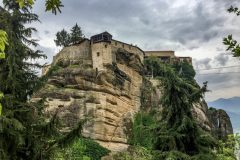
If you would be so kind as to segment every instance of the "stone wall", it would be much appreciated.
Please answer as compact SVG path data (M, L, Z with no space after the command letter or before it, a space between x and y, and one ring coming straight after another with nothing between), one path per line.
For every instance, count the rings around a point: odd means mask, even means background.
M113 40L112 39L111 45L113 54L114 53L116 53L118 49L123 49L130 53L132 53L138 56L139 56L139 57L142 63L144 59L144 52L137 47L130 44L127 44L119 41Z
M99 42L97 43L93 43L91 46L92 52L93 68L98 68L98 70L102 70L104 69L104 65L111 64L112 64L113 59L112 58L112 49L110 43L106 42Z
M52 65L56 65L57 63L61 63L66 66L70 64L74 65L75 64L80 64L84 62L85 63L87 62L88 64L92 63L91 47L90 42L89 40L85 40L78 44L67 47L64 47L57 55L53 57L53 60Z

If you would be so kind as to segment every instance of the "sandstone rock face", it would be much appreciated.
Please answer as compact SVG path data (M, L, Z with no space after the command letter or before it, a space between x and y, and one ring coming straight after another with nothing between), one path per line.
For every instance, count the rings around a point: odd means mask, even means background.
M204 130L210 132L212 127L211 124L207 115L208 107L205 101L202 99L200 103L194 104L192 111L192 113L194 117L195 118L198 125Z
M46 97L46 114L52 115L54 113L58 110L58 114L63 123L62 130L66 132L76 125L81 119L86 118L88 119L83 131L84 137L89 137L95 140L105 147L113 151L119 151L126 150L128 146L127 141L131 127L133 116L139 109L141 103L140 100L140 90L142 83L142 76L139 74L143 66L141 61L133 59L135 64L131 66L132 62L130 58L127 64L119 56L117 62L112 64L104 64L104 69L99 70L92 68L91 58L89 58L90 52L88 52L88 42L86 42L83 47L79 47L79 49L74 49L78 46L71 48L68 47L61 51L54 59L52 66L58 66L58 69L53 72L45 86L38 92L34 95L33 100L40 99ZM79 56L78 52L85 52L84 56ZM129 59L133 54L131 53L127 53Z
M207 113L209 119L211 123L212 128L212 132L215 137L219 139L223 139L223 140L227 138L227 135L232 134L233 134L233 130L232 125L230 119L228 115L224 110L220 109L218 110L214 108L210 108Z
M131 133L133 117L135 113L139 111L140 106L147 112L154 108L161 112L160 100L162 95L159 85L159 81L152 79L149 80L143 79L143 63L142 65L143 56L139 49L130 45L127 48L123 43L115 42L110 44L106 42L102 43L92 44L89 40L85 40L78 44L70 47L66 47L55 56L54 56L52 64L44 69L44 73L48 72L50 76L46 85L33 96L32 100L36 100L46 98L46 115L52 116L57 111L62 123L61 127L63 132L69 132L82 119L87 119L84 128L83 133L85 137L89 137L95 140L105 147L113 151L125 151L128 147L127 139ZM205 130L211 132L212 128L217 132L221 132L221 137L232 132L229 118L224 111L209 112L207 105L203 99L202 102L194 105L192 112L200 127Z

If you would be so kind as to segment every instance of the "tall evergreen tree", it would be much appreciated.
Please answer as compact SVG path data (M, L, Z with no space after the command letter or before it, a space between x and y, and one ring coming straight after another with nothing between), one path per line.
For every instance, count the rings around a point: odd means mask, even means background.
M180 76L176 70L167 64L163 64L157 59L146 59L145 62L147 68L153 68L154 75L159 78L162 87L161 88L163 95L161 99L161 103L163 108L160 121L158 127L156 127L155 132L156 139L154 143L156 150L160 151L160 159L175 158L183 159L190 156L200 155L202 153L208 154L211 158L211 147L215 146L215 141L209 134L205 133L199 129L192 115L191 110L194 104L199 102L202 97L204 92L206 92L206 83L201 89L194 80L194 79L190 77Z
M73 130L69 133L65 135L61 134L56 126L57 122L57 112L48 122L43 114L43 100L35 103L29 101L34 91L42 84L42 80L37 75L35 68L42 67L37 63L33 63L32 60L45 57L40 51L31 49L35 46L37 46L36 40L31 39L31 33L37 30L34 28L27 28L25 25L34 21L38 21L38 16L30 12L31 7L25 4L21 9L15 0L3 0L6 10L2 9L0 11L0 29L6 31L8 36L8 45L5 51L5 59L0 59L0 92L4 94L4 97L1 96L0 102L3 107L2 113L0 116L0 159L6 160L11 159L35 160L42 159L46 160L50 157L49 154L57 147L62 147L67 144L72 142L76 136L81 136L82 122Z
M76 22L76 25L72 27L71 32L71 44L75 44L82 40L84 37L84 36L81 29L77 24Z
M3 2L7 10L1 10L0 17L0 27L7 32L9 45L7 47L5 51L6 55L6 59L0 60L0 91L4 93L4 97L2 100L2 105L3 107L2 114L0 117L1 128L0 129L0 159L16 159L18 156L20 148L24 145L25 141L26 129L30 124L28 122L31 117L30 112L30 108L26 104L26 102L29 98L33 92L35 87L39 84L39 79L36 74L36 72L32 69L41 66L37 63L33 63L29 60L45 57L39 50L35 51L27 46L37 46L36 41L31 39L31 35L33 31L37 31L33 28L26 28L25 25L26 23L30 23L34 21L38 21L38 16L30 12L28 6L24 6L21 10L15 0L4 0Z

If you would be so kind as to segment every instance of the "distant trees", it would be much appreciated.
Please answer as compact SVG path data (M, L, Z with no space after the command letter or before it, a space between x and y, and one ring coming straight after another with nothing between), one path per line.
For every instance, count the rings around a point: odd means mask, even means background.
M69 33L65 30L64 29L56 33L56 39L54 41L56 45L57 46L61 46L65 47L67 46L76 44L80 42L84 37L84 36L82 32L81 27L80 28L76 22L76 25L73 26L71 30L71 33Z

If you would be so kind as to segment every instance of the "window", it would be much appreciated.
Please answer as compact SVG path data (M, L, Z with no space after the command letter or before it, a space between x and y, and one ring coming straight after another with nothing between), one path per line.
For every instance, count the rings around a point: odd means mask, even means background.
M99 57L100 56L100 52L97 52L97 56Z
M117 42L115 42L115 46L117 46Z
M123 49L124 48L124 44L122 44Z
M105 45L105 48L107 48L107 45Z

